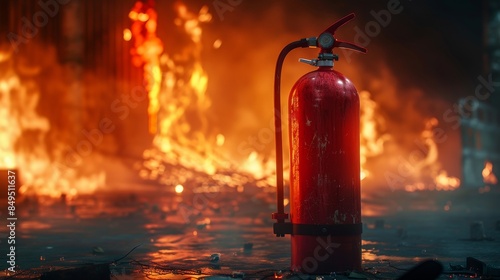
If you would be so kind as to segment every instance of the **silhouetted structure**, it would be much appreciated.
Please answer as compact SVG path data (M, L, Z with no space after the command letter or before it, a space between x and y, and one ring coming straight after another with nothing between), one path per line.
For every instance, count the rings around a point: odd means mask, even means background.
M462 182L461 184L463 188L478 188L484 185L482 173L486 160L493 164L493 173L498 174L500 163L500 145L497 144L500 137L500 116L498 111L500 104L500 2L493 0L483 2L484 14L484 44L485 50L483 54L484 62L484 73L478 79L478 83L474 93L467 97L460 100L459 103L462 113L461 125L462 141Z

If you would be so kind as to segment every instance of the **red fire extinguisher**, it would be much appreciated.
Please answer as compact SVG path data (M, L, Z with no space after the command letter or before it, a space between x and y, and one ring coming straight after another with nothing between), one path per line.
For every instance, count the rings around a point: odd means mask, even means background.
M339 58L332 52L333 48L345 48L366 53L366 49L348 42L339 41L333 36L337 28L354 18L352 13L336 22L317 37L306 38L288 44L279 55L276 68L274 93L277 178L277 212L271 216L278 221L274 225L274 233L280 237L291 233L292 258L291 263L292 270L310 274L325 274L361 269L361 236L360 167L359 116L359 96L353 84L342 74L332 69L333 61ZM287 54L292 50L300 47L315 47L320 48L318 59L311 60L301 59L301 61L318 67L317 70L307 73L298 80L293 87L289 97L290 177L290 197L291 205L290 222L284 222L290 217L284 211L282 142L280 96L280 84L282 65Z

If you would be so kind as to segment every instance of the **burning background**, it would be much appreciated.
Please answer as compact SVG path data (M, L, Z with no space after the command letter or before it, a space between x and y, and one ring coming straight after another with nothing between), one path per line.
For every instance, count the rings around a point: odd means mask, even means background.
M460 187L462 148L460 137L460 111L456 109L460 98L473 96L478 85L487 79L487 58L484 54L484 3L469 1L458 3L450 1L380 1L341 3L326 1L214 1L209 3L205 1L48 1L39 2L4 1L0 19L2 44L0 50L1 169L18 168L22 181L20 193L70 198L99 191L112 192L151 183L172 191L219 192L222 185L241 193L248 184L265 187L274 185L274 151L272 99L273 70L277 54L286 43L299 38L314 35L348 12L356 12L357 20L339 31L338 37L368 47L367 56L337 49L340 59L334 67L351 79L361 94L361 175L364 195L399 190L453 190ZM285 63L282 101L297 78L312 69L296 62L299 57L316 57L316 51L298 50ZM496 153L483 162L485 182L478 181L476 187L495 186ZM485 102L497 104L493 96Z
M270 265L289 265L289 239L272 239L270 213L275 210L275 163L272 90L276 57L284 45L300 38L314 36L341 17L354 11L357 18L338 30L337 37L368 48L368 55L336 50L340 57L334 68L351 79L359 91L361 103L361 164L363 220L366 225L363 235L363 261L402 260L418 261L422 258L464 258L464 252L473 251L486 260L498 260L497 243L465 243L455 239L462 234L463 220L480 218L478 240L488 239L498 207L499 125L497 109L499 105L500 6L497 1L405 0L348 1L150 0L53 0L27 1L5 0L0 3L0 172L15 168L20 182L16 204L20 220L18 253L23 270L43 266L50 260L64 266L93 262L104 250L108 262L132 244L144 244L134 252L146 262L202 267L206 275L221 274L221 269L206 261L216 249L222 253L229 268L269 269ZM287 95L295 80L314 68L296 61L300 58L316 58L317 50L303 49L292 52L284 64L282 91L283 125L286 129ZM390 226L397 229L397 238L386 233ZM253 254L241 254L241 247L253 249ZM146 276L157 273L157 267L150 266ZM374 222L382 216L390 222ZM285 157L289 151L285 140Z

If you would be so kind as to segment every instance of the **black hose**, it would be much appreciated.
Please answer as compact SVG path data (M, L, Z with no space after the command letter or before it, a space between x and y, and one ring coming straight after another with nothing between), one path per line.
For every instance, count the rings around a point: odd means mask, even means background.
M281 105L280 94L282 65L287 54L293 49L309 47L309 42L306 38L293 42L285 46L280 53L277 61L275 75L274 94L275 130L276 152L276 171L277 193L277 214L284 214L284 206L283 167L283 156L282 137L281 114ZM282 223L284 219L278 219L277 222Z

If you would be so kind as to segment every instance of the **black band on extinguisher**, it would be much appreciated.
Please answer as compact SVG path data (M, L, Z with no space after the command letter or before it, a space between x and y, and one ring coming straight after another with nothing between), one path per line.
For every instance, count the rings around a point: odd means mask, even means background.
M362 232L362 223L354 224L317 225L307 224L278 223L274 223L274 233L279 234L305 235L318 236L347 236L360 235Z

